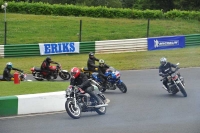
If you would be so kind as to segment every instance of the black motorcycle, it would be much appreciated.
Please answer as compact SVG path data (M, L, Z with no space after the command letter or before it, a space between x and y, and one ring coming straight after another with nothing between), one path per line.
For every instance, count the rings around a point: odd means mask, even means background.
M66 91L66 97L67 99L65 104L65 108L70 117L71 117L75 119L79 119L81 116L81 112L85 112L94 111L98 113L100 115L102 115L106 113L106 106L108 106L108 104L105 104L106 99L104 95L98 90L97 86L93 85L95 89L96 90L94 90L97 95L101 100L102 104L98 105L96 100L87 93L81 94L79 91L77 86L73 86L72 88L68 88Z
M184 95L182 96L187 97L187 94L185 90L185 85L184 78L179 75L181 74L177 71L181 68L177 68L173 71L172 71L165 75L163 75L163 79L160 80L163 81L167 76L169 91L163 84L163 88L169 92L169 93L174 94L178 93L179 91ZM179 65L179 63L176 64Z

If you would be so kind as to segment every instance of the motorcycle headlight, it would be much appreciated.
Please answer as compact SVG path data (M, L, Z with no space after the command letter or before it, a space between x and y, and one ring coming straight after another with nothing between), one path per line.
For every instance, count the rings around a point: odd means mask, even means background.
M72 88L68 88L66 91L66 95L70 95L72 91Z
M175 77L176 75L176 73L171 74L172 77Z

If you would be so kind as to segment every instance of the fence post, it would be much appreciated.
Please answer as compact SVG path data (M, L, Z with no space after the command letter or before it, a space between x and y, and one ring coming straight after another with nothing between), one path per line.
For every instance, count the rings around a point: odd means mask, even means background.
M82 20L80 20L80 25L79 38L79 42L81 42L81 38L82 30Z
M150 23L150 19L148 19L147 28L147 39L149 36L149 31Z

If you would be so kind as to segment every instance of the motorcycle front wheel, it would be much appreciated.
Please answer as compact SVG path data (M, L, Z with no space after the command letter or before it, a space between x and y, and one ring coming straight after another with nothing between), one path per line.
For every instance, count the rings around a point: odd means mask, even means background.
M177 84L180 90L184 97L187 97L187 94L184 88L181 83L179 83Z
M63 80L69 80L71 77L70 73L68 72L60 72L59 75Z
M106 107L99 107L101 108L96 108L95 111L100 115L104 115L106 112ZM100 97L98 98L102 100L100 101L104 104L105 104L104 100L101 98Z
M81 109L79 105L77 104L76 108L73 100L74 99L68 99L65 104L65 108L67 113L68 113L68 115L74 119L79 119L81 115Z
M127 88L125 84L122 82L120 83L122 84L117 84L117 86L120 90L122 93L126 93L127 92Z

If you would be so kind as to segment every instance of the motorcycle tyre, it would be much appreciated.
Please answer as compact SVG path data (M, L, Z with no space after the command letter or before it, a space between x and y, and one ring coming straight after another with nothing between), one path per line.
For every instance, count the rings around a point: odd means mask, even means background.
M73 118L73 119L79 119L81 117L81 108L79 104L76 105L78 106L78 114L77 115L74 115L74 113L72 112L73 111L73 109L71 109L72 107L70 107L71 104L73 106L73 99L69 99L65 102L65 109L66 109L66 111L71 118ZM73 108L74 108L74 107Z
M106 107L101 107L99 108L95 108L95 111L100 115L104 115L106 112ZM103 104L105 104L104 100L100 97L99 98Z
M126 85L123 82L121 82L121 85L117 85L117 86L120 90L122 93L126 93L127 92L127 88ZM125 88L122 90L122 87ZM121 87L121 86L123 86Z
M43 81L45 79L38 79L34 78L38 81Z
M69 72L61 72L65 75L63 77L61 73L59 73L60 78L62 78L64 80L68 80L72 77L71 76Z
M105 92L106 90L106 88L104 87L100 87L103 88L99 90L102 92Z
M177 94L178 91L173 91L172 93L173 95Z
M180 90L184 97L187 97L187 94L185 90L182 86L181 83L179 83L177 84Z

